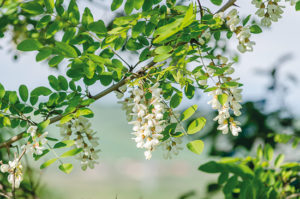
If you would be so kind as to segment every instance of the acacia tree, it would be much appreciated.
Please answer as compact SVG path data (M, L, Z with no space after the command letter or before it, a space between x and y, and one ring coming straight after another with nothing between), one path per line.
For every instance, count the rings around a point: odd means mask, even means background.
M217 41L232 39L238 41L237 50L242 53L254 51L255 44L250 35L263 32L260 26L269 26L280 19L284 8L281 0L254 0L250 3L257 8L256 14L259 20L251 20L252 12L246 17L240 16L234 0L222 3L222 0L210 0L218 9L213 11L200 0L183 4L176 4L176 0L112 0L111 10L115 11L124 4L125 16L115 18L111 24L107 25L100 19L95 19L88 7L81 14L75 0L65 2L61 0L34 0L23 2L12 0L1 0L1 14L0 33L3 38L12 33L12 39L17 45L18 51L37 51L36 62L47 60L50 67L62 67L67 63L67 73L56 77L52 75L48 77L50 87L40 86L29 92L26 85L20 85L18 92L6 90L0 83L1 114L0 121L1 127L21 129L19 133L0 143L0 147L9 151L8 157L1 162L1 172L5 174L12 188L0 195L9 198L17 198L16 191L23 179L22 160L25 154L29 154L37 161L51 151L57 156L41 164L40 168L44 169L59 160L59 170L69 174L74 166L64 161L65 157L76 156L80 161L82 169L93 168L98 159L99 141L88 119L94 116L89 105L114 91L128 117L129 124L133 125L133 136L138 148L144 149L145 159L151 159L153 151L160 147L165 151L165 158L170 158L182 149L182 138L197 133L205 126L206 120L203 116L189 122L186 129L183 123L195 113L198 106L194 105L179 114L175 111L184 97L193 100L195 93L207 93L212 99L207 103L219 113L215 119L218 123L217 129L227 136L237 136L241 133L240 122L233 117L241 115L242 85L238 79L232 78L236 59L231 57ZM223 160L219 162L210 162L200 167L201 171L216 173L220 172L219 185L225 184L223 190L226 198L231 198L238 194L238 198L290 198L299 196L299 186L294 186L295 180L299 180L299 163L288 163L280 167L283 160L283 154L276 157L275 168L271 164L274 149L269 145L265 145L263 161L262 148L258 148L257 158ZM205 143L198 139L185 144L188 149L197 154L201 154ZM47 126L55 123L60 127L60 137L55 137L45 130ZM124 52L137 53L139 57L137 63L131 63L122 56ZM89 87L100 82L103 89L94 94L90 92ZM300 1L289 0L286 4L290 4L300 11ZM58 155L61 148L71 148L66 152Z

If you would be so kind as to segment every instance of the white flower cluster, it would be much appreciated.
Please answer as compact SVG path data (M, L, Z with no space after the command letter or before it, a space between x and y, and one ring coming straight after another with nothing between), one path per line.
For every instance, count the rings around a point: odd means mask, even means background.
M91 124L87 118L81 116L75 119L74 119L67 123L63 124L57 124L60 128L60 133L62 137L63 135L63 140L74 140L76 148L82 148L83 152L80 153L78 158L81 162L81 167L84 171L88 167L92 169L96 163L99 163L95 160L99 159L98 152L100 152L100 150L95 149L99 144L98 140L99 138L95 136L97 134L91 128ZM75 138L71 138L73 133L74 133Z
M253 51L253 45L255 45L255 42L251 41L250 40L251 35L250 30L250 26L238 26L239 22L240 24L240 19L238 16L238 12L236 9L232 9L225 17L227 26L228 25L230 29L230 30L236 34L237 38L239 41L239 43L237 47L240 52L243 53L247 51Z
M210 33L209 29L206 29L202 34L200 38L199 37L199 42L202 46L203 45L209 41L211 37L211 33Z
M36 155L40 155L42 154L44 149L45 149L45 146L44 146L47 142L46 136L48 135L48 132L44 132L43 134L39 135L37 133L37 126L31 126L27 129L27 133L29 133L31 137L32 141L30 141L25 145L22 146L22 149L26 148L26 152L32 153Z
M143 89L139 88L135 88L132 90L133 98L133 105L131 114L136 120L129 122L129 123L134 125L132 134L136 136L134 139L137 144L137 148L143 148L147 150L143 153L148 161L152 156L152 151L156 149L156 147L160 144L160 140L164 136L161 134L165 127L165 120L163 119L163 115L165 111L165 105L161 102L163 102L161 96L162 89L158 88L159 84L155 84L155 85L148 89L152 96L150 100L145 98L146 93Z
M20 184L23 179L23 175L22 170L23 168L18 158L16 158L12 161L9 161L8 164L2 164L0 168L1 172L4 173L8 172L9 173L8 178L8 182L14 186L15 188L19 188Z
M170 137L170 138L163 142L162 145L163 149L166 151L163 156L166 159L171 159L173 154L176 155L178 155L180 150L184 149L179 145L182 143L182 137Z
M173 154L177 155L182 148L179 145L182 143L181 138L175 138L171 137L166 140L162 142L161 140L163 137L162 133L166 126L168 122L173 117L169 116L166 121L163 118L167 108L163 101L163 99L161 98L162 90L157 83L147 90L151 95L151 99L146 99L145 95L148 92L140 88L134 88L130 92L130 96L121 101L117 102L122 105L122 109L126 111L127 119L129 122L129 124L133 124L133 135L137 136L133 139L137 144L137 148L142 148L147 150L143 153L148 161L152 156L152 151L156 149L158 146L162 146L163 149L166 149L166 153L164 155L165 158L171 158ZM126 89L123 88L119 90L125 93Z
M262 18L261 20L261 24L268 27L271 26L272 22L277 22L280 17L281 19L283 12L282 8L284 8L284 6L278 5L279 0L267 1L269 2L265 3L260 0L252 0L252 2L251 3L255 5L256 9L257 7L258 9L255 14ZM293 6L294 2L294 1L292 0L291 3Z
M240 123L238 121L234 121L234 120L230 115L229 111L232 110L234 115L237 116L241 115L240 109L243 107L239 104L242 100L241 92L242 90L236 87L226 88L222 88L220 87L220 83L217 84L218 88L209 93L209 95L213 97L208 103L213 107L211 108L218 110L218 114L214 119L216 122L217 120L219 125L217 129L221 131L222 131L223 134L227 134L230 128L230 130L234 136L237 136L240 131L241 133L241 128L239 127ZM225 57L219 56L219 58L221 62L224 66L229 66L229 68L226 72L226 74L230 74L235 70L231 67L232 63L227 63L228 59ZM233 80L229 77L224 76L220 79L225 83L231 81L235 81L237 80ZM226 99L226 101L222 101L221 105L220 98Z

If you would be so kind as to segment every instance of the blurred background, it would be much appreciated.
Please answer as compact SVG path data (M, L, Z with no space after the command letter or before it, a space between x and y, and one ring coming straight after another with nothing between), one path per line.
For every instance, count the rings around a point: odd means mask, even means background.
M196 135L205 141L204 153L198 156L185 149L176 157L171 160L164 160L160 151L154 152L153 157L150 161L144 160L143 151L137 149L131 135L131 128L113 93L96 102L93 106L95 116L91 121L100 138L100 144L101 150L99 163L93 170L81 171L79 161L73 160L75 167L71 174L67 175L59 171L56 164L45 170L36 170L40 176L40 186L44 187L43 198L51 198L94 199L98 198L109 199L158 199L193 198L222 198L221 194L215 191L219 188L214 184L218 175L209 175L197 170L200 165L211 159L217 159L222 156L244 156L251 155L258 144L268 142L275 146L274 140L266 135L270 133L280 133L300 136L300 108L299 104L300 94L299 84L300 70L300 52L299 48L300 40L300 12L296 12L294 7L287 4L282 18L269 29L264 29L262 34L254 35L250 38L256 42L253 53L238 54L239 60L236 69L235 77L240 77L243 84L243 96L244 100L243 115L238 119L242 122L243 132L240 136L234 138L229 135L223 137L216 129L216 124L209 118L213 118L215 114L206 103L209 99L205 93L198 93L196 98L192 100L185 100L178 109L179 112L194 104L198 104L200 108L197 116L207 116L207 124L203 131ZM41 85L48 85L48 75L56 75L63 74L67 69L63 63L58 70L48 67L47 63L35 63L35 53L26 53L18 54L10 40L11 35L5 35L4 39L0 39L0 55L2 71L0 75L0 80L6 89L17 90L20 84L26 84L30 90ZM110 12L110 1L77 1L81 11L87 6L91 9L95 19L102 19L108 24L116 14ZM299 161L300 150L285 146L284 148L278 144L276 150L289 154L286 159L290 161ZM255 12L254 6L247 1L238 1L242 17ZM100 83L89 90L94 94L103 88ZM48 129L50 134L59 135L59 129L53 126ZM230 49L235 50L236 42L233 37L228 44ZM137 60L138 55L124 55L133 63ZM29 157L28 159L37 169L43 161L34 162ZM237 56L233 52L231 56Z

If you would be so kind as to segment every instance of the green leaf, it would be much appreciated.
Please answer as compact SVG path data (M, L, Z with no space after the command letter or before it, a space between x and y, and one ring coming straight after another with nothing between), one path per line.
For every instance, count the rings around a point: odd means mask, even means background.
M204 172L209 173L218 173L223 171L220 164L214 161L210 161L200 166L198 169Z
M88 29L93 32L97 34L106 34L107 30L105 25L103 21L101 20L97 20L99 21L91 23L88 25Z
M2 99L5 95L5 90L4 86L0 83L0 99Z
M184 121L192 116L196 111L198 107L197 105L194 105L190 107L184 111L181 115L180 120L183 121Z
M271 145L267 143L264 148L264 157L269 161L271 161L273 157L273 149Z
M38 160L45 155L51 150L47 149L45 150L43 150L42 154L39 155L33 154L33 156L36 162Z
M178 18L173 22L163 26L157 29L154 34L154 37L156 37L153 42L154 43L159 43L175 34L176 33L180 31L184 28L189 25L194 21L195 15L193 10L193 6L191 3L188 9L184 18Z
M223 188L223 192L226 194L224 195L231 194L233 190L238 184L238 177L236 176L231 176L233 177L229 178L227 182Z
M36 61L38 62L43 60L49 57L52 53L52 49L48 48L43 48L43 50L42 48L36 56Z
M204 126L206 122L206 119L203 117L199 118L198 118L192 122L190 124L188 127L187 133L190 134L194 134L201 130Z
M120 7L122 5L123 1L124 0L113 0L112 4L111 5L111 10L114 11Z
M176 93L172 96L172 97L170 101L170 106L171 108L175 108L178 107L181 102L182 98L182 94Z
M65 57L74 58L76 58L78 55L75 49L71 46L70 45L63 42L55 42L56 48L60 53L62 55Z
M43 96L47 96L51 94L52 92L49 88L42 86L40 87L38 87L34 89L31 93L31 97L37 97L43 95Z
M144 0L134 0L134 7L137 11L138 10L143 6L144 2Z
M71 0L68 7L68 10L67 10L69 18L72 23L76 24L78 23L80 19L80 15L76 1L77 0Z
M79 153L84 149L81 148L77 148L70 150L62 154L60 157L64 158L67 157L74 156Z
M6 127L10 127L11 126L11 122L9 118L7 117L3 117L3 125Z
M188 99L192 99L194 95L195 91L195 87L193 85L189 84L188 83L185 87L184 91L186 96Z
M189 150L196 154L200 155L202 153L204 146L204 142L201 140L195 140L190 142L186 145Z
M48 39L55 35L55 33L59 31L61 27L60 23L58 22L60 21L55 21L49 25L49 28L48 26L45 34L46 35L46 39Z
M39 131L40 129L41 131L45 129L46 129L46 128L50 123L50 119L48 119L38 124Z
M157 54L166 54L172 51L174 49L170 46L161 46L159 47L158 47L153 51Z
M18 99L17 94L15 91L13 91L9 93L9 101L11 104L15 104L16 103Z
M134 27L133 25L132 32L132 38L136 38L142 33L145 31L145 27L146 23L145 21L139 21Z
M124 10L125 8L125 13L128 15L130 15L133 10L134 6L134 1L136 0L127 0L125 4Z
M44 13L43 7L38 3L33 1L32 1L25 3L21 4L21 8L26 12L33 15L39 15L43 13Z
M295 10L298 11L300 10L300 1L297 1L295 6Z
M49 166L54 163L57 159L58 158L55 158L51 159L47 161L40 166L40 169L43 169Z
M28 100L28 90L26 86L27 85L20 85L19 89L19 93L22 100L25 102Z
M212 3L218 6L222 4L222 0L210 0Z
M228 180L229 174L228 172L223 172L219 175L218 180L218 184L220 184L220 185L224 183Z
M70 114L65 116L60 120L60 124L63 124L68 122L73 119L73 115Z
M75 143L75 141L73 140L64 140L66 141L62 141L55 144L53 148L55 149L60 148L68 148L74 145Z
M223 94L217 96L218 98L218 100L222 106L226 103L228 99L228 95L223 93Z
M156 56L155 56L153 60L155 62L159 62L163 61L167 59L172 55L170 54L161 54Z
M244 27L246 24L247 24L250 19L251 15L252 14L248 15L242 22Z
M40 49L42 46L42 44L38 41L34 39L27 39L23 41L19 44L18 43L17 49L21 51L32 51Z
M250 32L256 34L258 34L262 32L262 29L257 25L252 25L250 28Z
M99 76L100 81L102 85L107 86L110 84L111 84L112 80L112 75L109 73L101 73L103 74Z
M48 65L49 63L49 66L53 67L59 64L64 58L64 56L62 56L58 55L60 56L55 56L49 60Z
M182 25L181 23L180 28L182 28L186 27L192 23L195 18L194 10L194 6L192 2L189 6L188 10L187 10L182 22Z
M143 6L142 7L143 11L147 11L151 9L153 4L153 0L145 0Z
M80 108L82 109L78 109L76 112L75 116L78 117L80 116L93 114L93 111L89 110L91 109L85 108Z
M88 25L94 22L94 19L92 14L89 8L86 7L83 14L82 19L82 24L86 27L88 27Z
M54 8L54 0L44 0L44 3L46 8L49 13L52 13Z
M67 174L68 174L72 171L73 167L73 165L69 163L65 163L60 165L59 164L59 169Z
M284 159L284 155L283 154L279 154L275 160L274 165L275 167L279 168L279 167L283 161Z
M51 87L57 91L61 90L60 89L59 83L56 77L52 75L50 75L49 77L48 75L48 80Z
M68 91L68 81L67 80L64 76L60 75L58 77L59 87L60 85L61 89L66 91L67 89Z

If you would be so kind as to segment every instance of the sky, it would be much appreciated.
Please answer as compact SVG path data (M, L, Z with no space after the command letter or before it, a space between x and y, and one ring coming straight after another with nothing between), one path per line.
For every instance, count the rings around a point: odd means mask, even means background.
M268 71L272 65L276 64L282 55L291 54L292 58L283 65L280 70L281 81L286 82L286 76L290 73L297 77L300 77L300 51L299 47L300 41L300 12L296 12L295 8L286 3L285 12L279 22L273 24L271 29L264 29L263 34L252 35L251 40L255 41L254 51L240 54L240 60L236 67L235 77L240 77L241 81L244 85L243 90L244 100L254 100L270 94L266 92L266 86L271 81L264 76L258 74L254 71L261 70ZM13 61L13 55L7 51L14 46L6 39L1 39L0 44L3 50L0 50L0 56L2 71L0 74L0 82L4 85L6 89L10 89L17 90L20 84L26 84L30 90L41 85L48 86L47 76L51 74L57 75L62 73L66 70L65 67L59 71L49 68L46 63L36 63L35 58L36 52L22 53L18 61ZM93 5L84 1L78 1L80 10L83 10L85 6L90 6L95 19L103 19L107 24L112 14L109 10L109 1L106 1L102 7ZM291 92L285 96L287 106L291 106L295 114L300 113L300 106L294 106L300 96L300 90L297 85L291 85ZM250 12L255 13L254 5L250 5L250 1L238 1L239 10L243 16L247 16ZM104 100L100 103L115 103L114 95L110 95L102 99ZM229 44L232 49L236 49L236 39L231 39ZM92 88L92 92L97 92L102 89L100 83ZM275 107L279 104L275 99L270 106Z

